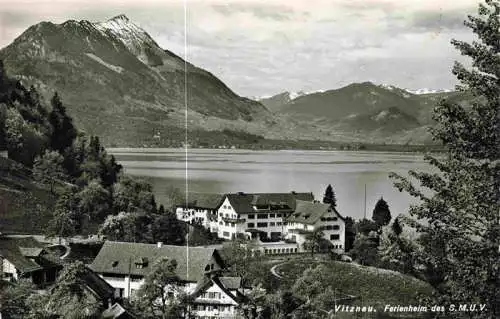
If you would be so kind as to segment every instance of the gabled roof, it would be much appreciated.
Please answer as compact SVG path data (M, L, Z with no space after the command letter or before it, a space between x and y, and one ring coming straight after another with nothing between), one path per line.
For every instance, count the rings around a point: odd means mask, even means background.
M238 290L241 286L241 277L222 277L216 276L211 278L205 275L197 284L194 290L191 294L191 297L195 298L199 297L202 293L214 285L218 286L227 296L237 303L241 302L241 298L240 294L236 293L232 293L231 290Z
M42 245L32 238L31 239L23 238L12 238L8 237L0 236L0 256L4 258L14 265L15 268L22 274L44 269L43 265L38 264L27 256L28 255L36 254L38 251L37 246ZM26 247L26 245L38 245L34 247ZM40 251L37 256L42 252ZM26 254L25 256L23 252Z
M283 205L285 210L295 210L295 200L312 201L314 200L314 195L311 193L301 193L291 192L289 193L232 193L226 195L235 211L238 213L250 213L255 212L252 206L263 206L274 205L278 206Z
M241 281L242 283L241 277L219 277L219 279L222 285L228 289L231 290L236 290L241 288Z
M205 272L205 267L213 256L220 265L224 268L224 264L217 250L213 248L195 247L189 247L189 263L187 260L187 251L186 246L163 245L159 247L155 244L151 244L120 242L106 241L96 257L90 267L94 272L127 275L146 276L150 271L157 260L164 257L177 261L176 273L180 280L192 282L196 282L204 276ZM141 268L137 268L135 264L139 258L147 258L148 263ZM189 264L189 270L185 269Z
M113 299L114 295L115 289L103 279L96 273L87 267L86 267L83 275L81 279L88 289L92 291L103 303L107 303L108 299Z
M105 310L102 314L102 318L109 319L132 319L136 318L136 316L126 309L120 304L119 303L115 303L110 307Z
M326 204L317 202L312 202L297 200L296 207L294 212L287 220L287 222L291 222L307 224L312 225L316 223L322 217L330 211L334 212L338 217L344 220L344 218L337 212L335 208L332 208L330 204Z
M189 192L187 198L187 208L194 208L211 209L213 210L218 208L226 195L221 194L211 193L203 193ZM186 199L184 199L174 205L177 207L186 207Z

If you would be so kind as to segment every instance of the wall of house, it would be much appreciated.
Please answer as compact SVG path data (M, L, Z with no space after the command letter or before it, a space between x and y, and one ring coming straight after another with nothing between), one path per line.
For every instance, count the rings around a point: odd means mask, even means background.
M18 279L18 274L17 270L14 265L4 258L1 258L2 270L2 274L4 277L8 277L13 279L16 280Z
M232 206L227 196L217 212L217 224L218 224L217 228L218 237L226 239L232 239L236 236L237 230L237 225L240 227L237 223L233 223L225 222L222 218L231 218L235 219L240 218Z
M235 317L237 312L236 307L238 304L230 297L218 286L214 284L207 289L199 296L195 299L193 309L193 313L197 317L207 317L222 318L226 317L233 318Z
M177 207L176 212L177 219L190 223L194 221L199 222L204 228L210 229L210 224L208 216L211 211L212 210L200 208L195 208Z
M335 211L324 213L324 216L313 225L302 223L289 223L286 227L286 239L295 240L298 245L300 252L305 252L303 244L306 240L306 234L295 233L293 230L301 230L312 231L321 228L324 234L323 238L331 242L333 246L333 250L337 253L345 253L345 223L338 215ZM333 235L338 235L339 239L332 239Z

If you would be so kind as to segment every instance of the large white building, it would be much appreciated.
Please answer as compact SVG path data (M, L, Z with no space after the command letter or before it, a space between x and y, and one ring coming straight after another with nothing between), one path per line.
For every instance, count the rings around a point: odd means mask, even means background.
M286 193L240 193L226 194L222 202L217 209L217 219L216 223L218 238L233 239L239 236L254 238L268 239L275 241L282 239L285 232L285 223L287 218L294 212L296 200L313 201L314 197L312 193L298 193L294 192Z
M191 224L198 224L213 232L217 232L216 222L217 218L217 211L225 195L210 193L196 193L192 192L188 194L188 198L182 202L175 204L177 220L178 219Z
M338 212L335 208L330 205L317 202L297 201L295 211L287 220L285 238L297 243L299 252L305 251L304 244L306 242L308 234L321 229L323 235L324 243L328 244L330 250L340 253L345 253L345 219Z
M176 274L180 282L179 286L169 292L175 295L176 291L182 290L196 299L191 307L191 312L197 318L239 318L237 307L243 296L241 292L241 279L234 277L227 277L221 276L225 266L219 253L215 248L191 247L158 244L150 244L119 242L106 241L90 267L95 272L115 289L115 297L132 298L144 283L145 278L156 261L162 258L174 259L177 263Z

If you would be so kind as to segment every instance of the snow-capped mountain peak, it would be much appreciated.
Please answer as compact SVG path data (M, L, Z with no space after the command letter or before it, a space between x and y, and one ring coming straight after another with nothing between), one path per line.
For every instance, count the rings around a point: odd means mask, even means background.
M421 88L423 89L412 90L408 89L404 89L407 91L414 94L420 95L424 94L441 93L446 93L453 92L453 90L451 89L435 89Z
M146 48L153 49L152 51L161 50L157 43L140 27L131 21L124 13L104 22L100 22L94 23L95 28L105 34L113 36L119 40L134 54L144 63L148 65L148 57L146 53Z

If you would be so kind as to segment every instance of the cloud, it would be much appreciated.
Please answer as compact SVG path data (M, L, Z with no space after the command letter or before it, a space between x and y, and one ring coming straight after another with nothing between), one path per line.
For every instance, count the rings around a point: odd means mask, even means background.
M453 61L461 58L449 43L451 38L470 39L470 31L461 24L467 15L476 11L477 0L438 1L434 0L188 0L58 0L47 1L27 0L0 0L0 46L6 45L32 24L48 20L59 23L69 19L101 21L122 13L149 32L162 47L184 57L185 48L189 61L212 72L238 93L251 96L269 94L287 90L309 90L333 88L350 82L370 80L412 88L428 87L447 88L454 80L450 70ZM184 18L184 4L187 10L186 22ZM187 48L183 46L187 31Z

